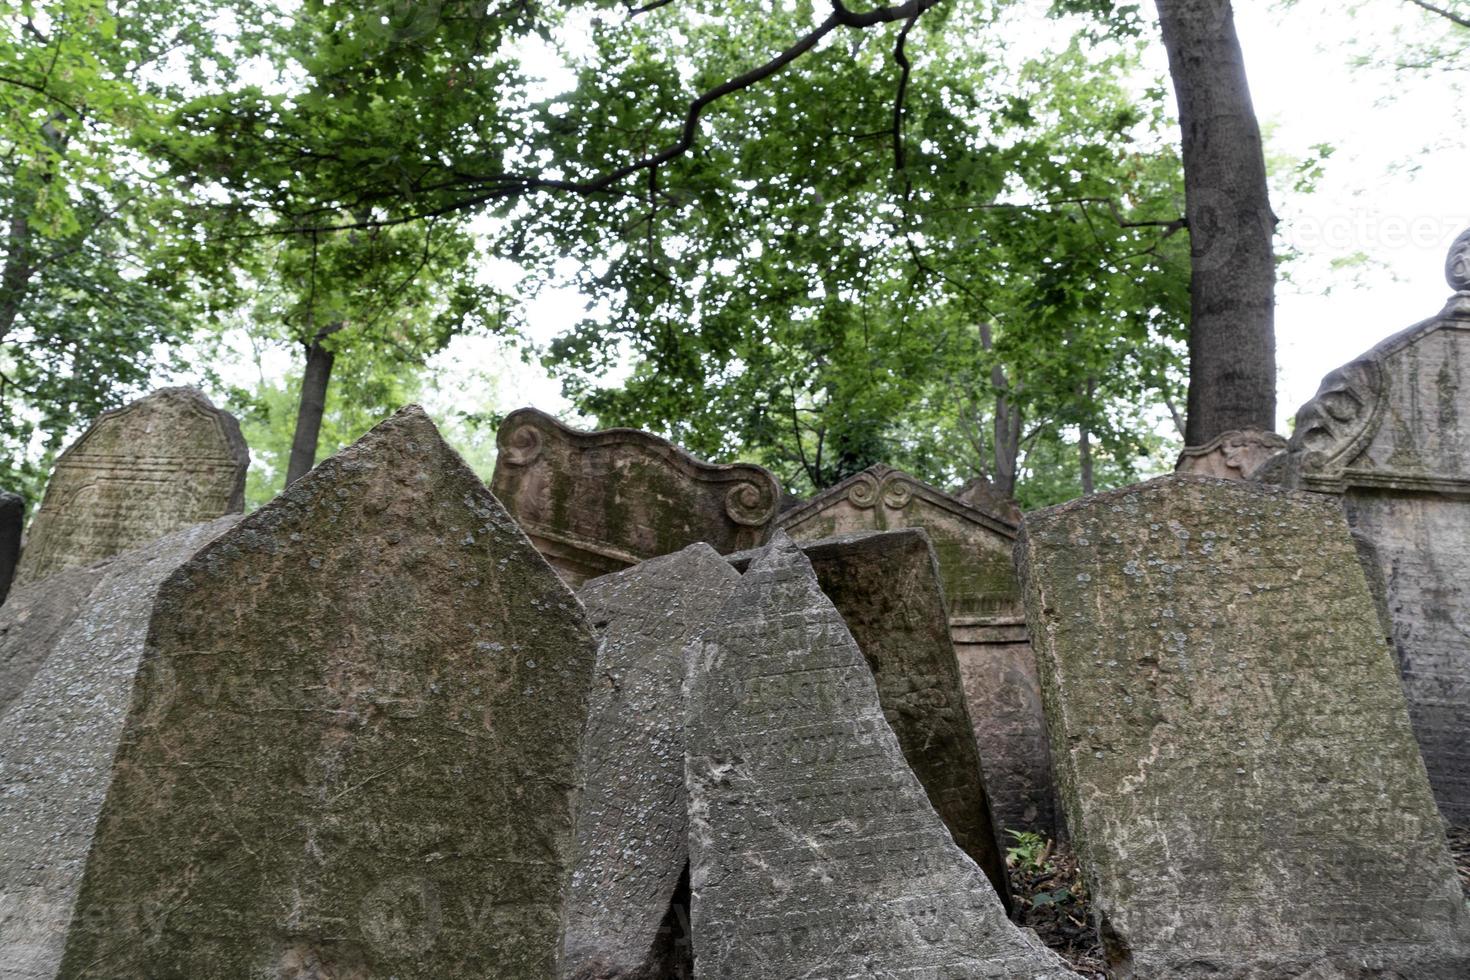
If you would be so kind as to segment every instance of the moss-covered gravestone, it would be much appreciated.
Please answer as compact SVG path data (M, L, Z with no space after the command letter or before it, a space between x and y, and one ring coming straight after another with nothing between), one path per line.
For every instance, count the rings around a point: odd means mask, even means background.
M28 681L0 714L0 975L10 980L49 980L56 974L96 822L111 780L113 757L135 684L154 599L163 580L207 542L229 528L237 518L229 517L179 531L87 569L72 569L18 591L0 612L0 656L9 654L6 670Z
M562 976L574 980L618 978L665 980L687 974L690 952L684 936L688 910L671 908L688 860L682 693L685 642L723 606L739 581L740 575L709 546L700 544L589 582L578 592L601 636L583 753L586 786L577 814L577 860L569 899Z
M419 408L409 406L321 465L182 566L160 589L140 683L132 703L65 950L62 977L550 978L554 965L571 856L577 758L595 648L580 605Z
M957 847L908 765L881 708L871 670L802 552L782 533L755 559L715 621L689 649L686 712L686 786L689 793L692 913L697 978L855 977L983 977L1049 980L1072 976L1057 957L1008 921L996 893L976 864Z
M1391 656L1340 507L1331 498L1240 482L1177 475L1028 515L1018 550L1032 638L1038 657L1060 789L1077 852L1114 970L1138 979L1270 980L1289 977L1460 980L1470 975L1470 925Z
M199 390L185 387L164 388L115 410L105 412L58 458L15 573L17 585L37 581L67 568L89 565L172 531L241 511L249 454L234 416L215 407Z

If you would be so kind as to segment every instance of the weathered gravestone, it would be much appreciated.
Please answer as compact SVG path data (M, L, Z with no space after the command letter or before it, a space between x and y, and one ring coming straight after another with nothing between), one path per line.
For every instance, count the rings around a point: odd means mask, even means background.
M925 796L882 712L872 673L838 613L821 590L808 560L783 533L754 562L714 623L690 647L687 666L686 757L690 820L692 914L696 975L701 978L912 976L921 977L1057 978L1073 976L1038 940L1013 926L981 870L957 847Z
M1034 658L1027 639L1020 593L1011 559L1017 526L889 467L878 464L779 516L780 526L797 541L813 541L851 532L919 528L926 530L936 554L950 617L950 634L959 662L976 738L982 753L989 796L1000 827L1049 833L1056 830L1049 756Z
M573 980L666 980L690 975L690 949L680 934L687 929L687 909L671 908L688 864L682 696L685 643L733 594L741 575L708 546L699 544L586 583L578 594L601 635L583 750L585 787L576 815L577 858L569 898L561 976Z
M752 464L715 465L700 461L667 441L642 431L621 428L590 432L574 431L543 412L527 408L509 414L500 428L492 489L547 559L571 585L704 541L722 554L758 546L768 538L776 517L781 489L769 472Z
M0 610L0 714L23 692L54 647L56 637L73 623L78 612L109 564L110 559L89 567L68 570L51 577L41 583L18 587Z
M983 869L1008 910L1011 900L1004 853L997 836L956 655L948 633L947 611L932 547L923 529L905 529L900 531L860 533L800 544L823 591L837 609L872 671L884 716L893 729L906 760L957 844ZM729 558L742 571L760 552L743 552Z
M1362 543L1373 580L1380 581L1411 717L1442 814L1453 824L1470 827L1470 286L1454 269L1470 267L1470 235L1464 235L1450 259L1451 284L1461 290L1440 315L1385 340L1362 357L1327 375L1314 399L1298 411L1288 456L1262 474L1260 478L1337 496Z
M166 388L100 416L84 434L59 457L32 525L16 574L17 585L36 581L67 568L86 566L170 532L242 510L244 483L250 457L234 417L214 407L196 388Z
M1254 475L1261 467L1286 450L1287 440L1276 433L1259 430L1231 430L1202 445L1184 447L1176 461L1175 472L1226 479L1247 479Z
M0 976L10 980L49 980L56 974L94 828L111 777L113 757L134 684L155 596L162 581L197 550L238 520L228 517L173 533L88 569L73 569L19 591L0 613L1 647L38 667L31 682L0 715Z
M59 976L552 978L571 859L577 756L596 648L579 604L417 406L409 406L321 465L182 566L160 589L140 678L117 754Z
M1470 976L1470 925L1390 655L1342 512L1331 499L1244 482L1173 476L1028 515L1018 553L1067 819L1110 959L1121 977L1273 980L1288 977L1448 980Z
M25 505L24 498L17 494L0 491L0 603L4 602L10 590L19 558L22 540Z

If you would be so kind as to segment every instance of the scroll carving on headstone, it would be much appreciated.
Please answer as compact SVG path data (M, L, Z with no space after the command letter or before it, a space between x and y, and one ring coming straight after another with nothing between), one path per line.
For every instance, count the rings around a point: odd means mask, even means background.
M1017 548L1067 820L1113 971L1139 980L1390 977L1448 980L1470 976L1470 921L1408 717L1405 700L1345 518L1332 499L1248 482L1174 476L1029 514Z
M702 541L722 554L758 546L770 536L781 498L780 486L767 470L751 464L710 464L697 459L668 441L638 430L622 428L580 432L537 410L524 407L506 417L497 436L499 452L491 487L543 554L574 588L584 581Z
M504 980L552 980L572 859L572 826L582 728L596 645L579 603L420 409L410 405L307 474L182 566L159 591L142 670L115 758L59 976L208 976L228 972L275 977L475 976Z
M105 412L57 460L42 502L33 520L16 575L16 585L36 581L63 569L88 565L181 528L242 511L249 454L234 416L215 407L198 389L177 387L158 390L121 408Z
M1181 452L1176 463L1175 472L1227 479L1248 479L1267 462L1287 449L1287 439L1275 433L1258 430L1233 430L1221 434L1209 442L1199 446L1187 446Z
M1075 976L1034 937L1011 924L984 873L958 848L930 804L883 714L872 672L802 552L780 533L754 561L716 620L689 648L686 690L686 766L690 821L692 916L696 974L701 980L791 977L1018 977L1052 980Z
M1454 825L1470 827L1470 646L1465 632L1470 620L1470 282L1464 274L1470 251L1470 231L1458 239L1446 264L1451 286L1459 290L1439 315L1384 340L1365 355L1328 374L1314 399L1299 410L1288 453L1260 472L1258 479L1339 496L1369 564L1371 581L1380 582L1411 716L1442 814Z
M999 827L1050 834L1057 831L1047 743L1033 656L1028 643L1018 585L1011 559L1017 525L925 484L897 469L877 464L780 516L780 525L793 538L806 542L853 532L921 528L928 534L936 554L950 617L950 634L960 665L976 737L984 762L987 789Z

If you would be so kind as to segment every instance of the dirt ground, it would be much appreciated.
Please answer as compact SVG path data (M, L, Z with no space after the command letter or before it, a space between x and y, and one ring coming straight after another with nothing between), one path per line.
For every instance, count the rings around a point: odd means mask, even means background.
M1088 980L1105 980L1105 962L1100 942L1091 922L1086 892L1079 875L1075 858L1065 843L1051 842L1034 862L1010 862L1009 876L1017 908L1016 920L1019 925L1033 929L1046 945L1058 953L1075 971Z

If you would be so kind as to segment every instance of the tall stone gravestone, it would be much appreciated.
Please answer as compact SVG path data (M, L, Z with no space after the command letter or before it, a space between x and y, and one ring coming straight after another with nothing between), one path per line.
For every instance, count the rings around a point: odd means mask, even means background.
M160 589L145 656L68 936L60 976L483 977L528 980L552 977L571 858L577 759L595 648L579 604L420 410L410 405L328 460L182 566Z
M677 936L687 927L687 911L671 907L688 862L682 695L685 643L725 604L741 575L707 545L699 544L586 583L578 594L601 633L583 752L586 786L576 817L577 857L569 898L561 976L570 980L668 980L689 974L691 950Z
M1470 976L1470 923L1374 605L1340 508L1332 500L1253 483L1173 476L1028 515L1018 551L1066 816L1114 972L1135 978L1272 980L1289 977L1448 980Z
M165 388L118 409L104 413L58 459L30 531L16 574L17 585L35 581L67 568L85 566L178 529L241 511L249 454L234 417L218 409L197 389Z
M1340 498L1350 525L1363 543L1365 561L1382 589L1410 713L1442 814L1453 824L1470 827L1470 235L1467 231L1450 257L1450 282L1458 291L1440 315L1392 336L1361 357L1327 375L1314 399L1298 411L1288 455L1261 477Z
M0 714L0 976L10 980L49 980L56 974L96 822L111 779L113 757L132 692L155 596L163 580L208 541L228 529L238 518L228 517L179 531L89 568L68 570L18 592L0 613L0 643L13 661L31 664L27 684Z
M754 547L768 539L776 518L781 488L767 470L751 464L718 465L702 462L667 441L642 431L618 428L586 433L571 429L545 413L527 407L509 414L500 428L492 488L534 543L571 586L698 542L708 543L721 554Z
M924 530L915 528L894 531L859 533L800 543L823 591L837 609L873 674L884 716L893 729L908 764L956 842L984 871L1008 910L1011 900L1004 851L998 838L958 663L948 632L947 611L933 549ZM759 551L729 556L736 567L745 570Z
M4 602L9 592L19 559L22 540L25 505L24 498L17 494L0 491L0 603Z
M778 523L794 540L813 541L851 532L921 528L927 532L937 558L949 611L950 634L960 665L975 734L984 762L986 782L996 819L1001 827L1051 833L1056 829L1045 726L1033 655L1028 642L1018 583L1011 561L1017 526L889 467L878 464L781 515Z
M883 715L872 673L837 611L823 593L807 559L783 533L754 561L714 623L692 644L687 664L686 783L689 796L692 910L697 978L893 976L1059 978L1073 976L1040 942L1012 925L984 874L957 846L934 811Z

